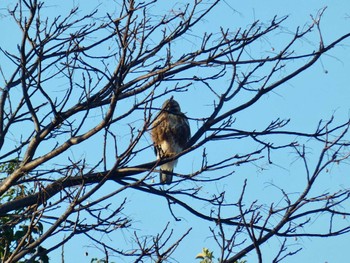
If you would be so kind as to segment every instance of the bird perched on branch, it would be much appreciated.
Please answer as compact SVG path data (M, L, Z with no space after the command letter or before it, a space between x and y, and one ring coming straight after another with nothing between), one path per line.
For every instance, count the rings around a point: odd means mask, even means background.
M152 123L151 137L154 144L154 148L158 159L171 157L183 151L190 137L190 129L187 117L182 113L178 103L172 97L164 102L158 115ZM160 166L160 182L169 184L172 182L173 170L178 160L173 160Z

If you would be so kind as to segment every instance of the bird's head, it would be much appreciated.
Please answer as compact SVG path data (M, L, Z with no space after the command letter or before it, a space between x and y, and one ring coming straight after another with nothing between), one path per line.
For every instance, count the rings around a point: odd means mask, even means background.
M178 102L171 97L170 99L166 100L163 104L162 109L167 111L171 113L177 113L181 112L181 110Z

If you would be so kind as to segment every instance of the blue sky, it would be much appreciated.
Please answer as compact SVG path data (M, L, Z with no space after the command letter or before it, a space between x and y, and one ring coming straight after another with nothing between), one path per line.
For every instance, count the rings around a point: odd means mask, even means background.
M282 86L273 93L262 98L260 102L243 112L237 114L235 124L240 129L260 129L278 117L291 119L289 128L308 133L314 131L320 119L328 120L334 114L337 124L349 118L350 46L350 39L340 46L333 49L317 63L313 67ZM350 4L346 1L318 1L314 0L304 1L234 1L226 0L216 7L191 36L185 36L177 45L177 54L195 47L199 41L197 36L206 31L217 32L222 27L234 32L240 27L245 28L257 19L264 24L269 22L276 14L279 18L288 15L283 28L262 41L252 50L252 54L261 52L265 54L276 52L289 40L298 26L302 28L311 23L311 15L316 16L317 12L327 6L321 24L325 44L350 31ZM156 235L159 227L165 227L169 221L169 227L174 229L174 238L179 238L191 227L193 228L190 234L180 245L173 255L173 262L196 262L194 257L205 246L214 251L214 255L218 254L218 248L211 237L209 227L215 228L215 224L203 222L176 205L173 210L182 221L176 222L169 212L165 201L150 195L129 190L112 200L117 205L127 196L127 207L123 212L134 220L132 228L110 236L110 243L119 246L134 246L131 237L136 230L139 235ZM282 198L274 185L286 188L288 193L298 192L305 184L303 168L290 153L274 154L275 166L267 166L266 160L258 162L258 166L247 166L236 170L233 176L222 182L203 187L201 194L217 194L224 189L231 200L237 200L244 180L248 179L248 191L247 202L257 200L268 207L269 202L278 201ZM290 244L291 248L303 247L300 253L282 262L345 262L350 256L348 248L349 233L341 237L326 239L315 239L301 238ZM208 94L204 93L199 85L194 85L189 94L176 94L175 98L180 101L182 109L189 116L195 118L207 113L212 98ZM65 262L88 262L93 257L103 257L90 240L78 236L65 246ZM61 12L66 13L72 6L79 5L85 13L99 3L99 13L118 11L118 5L110 1L75 1L62 3L58 1L45 1L49 7L45 10L47 15L52 17ZM349 187L350 180L346 165L333 168L329 176L322 178L318 191L323 192L333 188ZM229 142L216 145L212 144L208 145L209 160L213 161L233 150L243 154L247 148L256 146L235 141L233 146ZM0 16L3 33L7 37L0 40L0 47L16 49L15 24L6 16ZM182 157L176 170L187 174L189 169L195 170L198 165L199 152ZM297 54L302 54L319 46L316 32L297 43ZM78 152L67 153L77 159L83 156L93 161L100 152L87 142ZM274 239L263 245L264 262L270 262L275 255L277 246L281 240ZM163 1L154 8L159 13L183 7L182 1L176 4ZM61 262L60 251L56 250L50 257L54 263ZM318 147L309 149L311 162L317 159ZM187 200L202 211L210 211L210 207ZM113 191L117 186L112 182L103 188L103 192ZM316 229L321 228L324 221L316 220L312 226ZM257 262L253 251L247 258L248 263ZM216 86L225 86L225 80L220 80ZM0 8L6 8L10 2L0 4ZM191 130L196 131L196 124L191 122ZM149 138L144 138L142 143L146 144L150 142ZM119 258L111 259L119 263ZM98 238L107 238L98 234ZM84 255L87 250L90 256ZM0 9L2 15L5 9Z

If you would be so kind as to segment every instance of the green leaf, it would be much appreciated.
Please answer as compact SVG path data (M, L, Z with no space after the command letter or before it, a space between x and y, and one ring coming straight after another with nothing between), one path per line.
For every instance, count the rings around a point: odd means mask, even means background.
M201 253L200 253L196 255L196 259L202 259L200 263L213 263L211 262L215 259L213 253L214 252L212 252L207 248L203 248Z
M40 261L43 263L49 263L49 258L47 254L46 253L46 249L41 246L39 246L38 249L37 253L38 251L38 253L42 253L44 254L40 256Z

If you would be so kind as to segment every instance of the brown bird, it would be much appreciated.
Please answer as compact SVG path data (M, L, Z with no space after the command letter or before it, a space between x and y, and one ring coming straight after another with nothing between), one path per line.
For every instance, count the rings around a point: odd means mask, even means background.
M154 148L158 159L169 157L173 156L183 151L190 137L190 128L187 117L182 113L178 102L171 98L163 103L162 108L158 115L152 123L151 137L154 144ZM177 160L175 160L161 165L160 172L160 182L170 184L172 181L172 172L177 163Z

